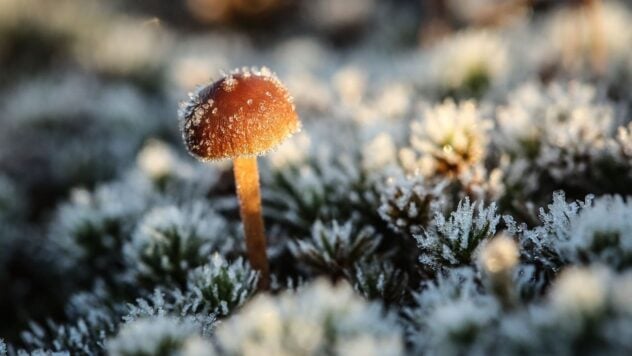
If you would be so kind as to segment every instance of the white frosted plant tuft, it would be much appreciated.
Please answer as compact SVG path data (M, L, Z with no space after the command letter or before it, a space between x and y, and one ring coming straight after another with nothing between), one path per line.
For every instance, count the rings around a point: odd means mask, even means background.
M467 97L481 97L490 87L501 85L506 79L510 66L509 55L507 45L500 35L491 31L469 30L458 33L452 37L445 39L431 50L431 81L442 94L463 95Z
M619 196L604 196L596 199L590 195L582 202L576 202L566 203L564 193L559 192L554 195L553 203L549 205L548 212L541 208L540 215L542 225L525 232L522 242L528 257L553 268L558 268L563 265L570 264L602 263L618 269L628 268L632 262L631 228L632 206L627 200ZM542 260L541 255L549 257Z
M403 341L400 327L396 323L391 314L385 314L380 306L366 301L356 294L348 284L344 283L333 285L324 280L318 280L296 292L285 292L276 297L263 294L256 297L231 318L218 326L216 335L220 349L227 355L257 355L261 354L288 355L319 355L324 353L336 355L356 355L365 354L366 350L371 350L370 354L387 355L403 355ZM359 345L364 342L368 344Z
M425 110L422 119L414 121L411 125L411 134L410 141L412 148L419 154L419 160L415 162L405 163L405 167L410 171L418 170L426 176L431 176L436 174L450 176L457 176L466 170L480 163L486 155L489 138L488 133L492 126L492 121L481 117L481 113L473 101L467 101L460 104L448 100L440 104Z
M215 355L212 344L202 339L197 333L195 326L169 317L153 317L155 318L140 319L124 325L116 336L108 340L106 347L108 354L117 356L168 355L197 356L206 355L210 356Z
M350 268L355 264L373 253L380 242L381 236L371 227L358 228L350 221L340 225L336 220L325 224L319 220L313 224L310 238L293 241L289 246L293 255L314 270L335 273L340 273Z
M258 279L258 275L244 260L239 259L231 263L227 261L219 254L214 254L209 263L191 271L188 278L188 292L184 299L183 311L187 313L206 314L212 313L221 316L226 316L249 299L255 292Z
M401 171L387 178L380 188L380 200L381 204L378 210L381 218L388 222L390 228L397 232L410 236L421 233L429 224L435 212L441 210L447 205L445 189L447 185L446 181L435 182L417 174L404 175Z
M175 206L158 207L151 210L143 217L135 231L131 243L126 246L126 255L131 263L135 264L141 278L153 279L158 278L179 283L184 283L189 269L205 264L209 259L212 253L216 251L224 251L230 247L233 241L227 233L227 225L224 219L216 213L212 207L206 201L194 201L179 207Z
M435 212L433 222L423 233L415 236L421 254L419 260L423 267L430 270L439 270L443 268L467 265L475 261L476 254L484 242L494 236L501 217L497 212L497 207L494 202L485 207L484 202L470 202L469 197L458 203L457 208L446 217L439 211Z

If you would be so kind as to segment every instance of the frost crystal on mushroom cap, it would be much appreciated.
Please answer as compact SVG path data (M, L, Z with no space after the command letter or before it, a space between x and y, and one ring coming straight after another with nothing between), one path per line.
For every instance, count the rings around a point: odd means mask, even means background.
M197 93L190 94L190 100L182 104L179 114L181 121L183 138L190 153L200 160L212 160L259 155L273 148L286 138L299 130L300 125L291 96L275 75L265 68L259 70L240 69L207 86L199 89Z

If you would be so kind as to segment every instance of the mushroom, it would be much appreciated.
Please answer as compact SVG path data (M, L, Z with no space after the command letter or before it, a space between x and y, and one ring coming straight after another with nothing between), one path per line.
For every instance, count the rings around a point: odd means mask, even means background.
M269 272L262 214L257 158L276 146L300 129L300 122L296 113L292 98L286 89L274 74L264 67L260 70L252 69L235 70L214 83L198 89L197 93L189 94L190 100L182 104L179 113L183 138L188 151L200 161L208 161L230 159L234 160L234 175L246 242L248 259L252 267L260 273L259 289L267 289L269 285Z

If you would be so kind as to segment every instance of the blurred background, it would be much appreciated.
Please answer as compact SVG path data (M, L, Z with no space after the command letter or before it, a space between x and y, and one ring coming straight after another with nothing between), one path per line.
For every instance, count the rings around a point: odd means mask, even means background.
M39 320L60 309L66 296L58 287L59 278L40 278L41 268L29 261L38 245L27 239L15 240L24 235L42 236L57 206L77 188L91 189L99 183L113 180L134 166L150 171L160 170L167 150L187 161L180 137L177 118L178 102L187 98L187 93L227 71L243 66L266 66L276 72L294 96L303 122L349 117L358 122L415 117L420 102L437 102L446 98L496 101L517 84L527 81L547 83L556 79L575 78L594 84L620 107L630 109L632 65L629 3L593 0L427 0L153 0L135 1L55 0L0 0L0 208L3 232L4 237L0 251L0 290L11 284L11 293L0 293L0 335L12 340L29 319Z
M278 74L296 98L300 110L306 120L335 110L339 101L353 104L372 92L384 93L381 110L402 111L418 98L434 100L446 97L465 98L497 94L514 83L534 77L547 82L556 77L578 77L588 80L607 79L609 95L616 97L630 95L623 87L630 75L628 54L631 39L625 3L586 0L566 1L526 0L344 0L189 0L179 1L0 0L0 168L4 176L19 182L31 201L30 214L37 219L74 185L93 186L95 182L109 179L134 161L135 154L150 136L171 142L179 140L176 117L177 102L186 98L186 93L231 69L243 66L268 66Z

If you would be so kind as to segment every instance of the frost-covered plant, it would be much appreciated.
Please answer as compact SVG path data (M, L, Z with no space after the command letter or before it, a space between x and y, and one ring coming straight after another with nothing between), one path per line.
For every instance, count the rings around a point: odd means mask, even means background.
M441 104L425 110L423 118L412 122L410 141L412 148L419 156L417 160L413 154L405 149L400 155L405 168L413 172L417 171L426 176L432 176L436 174L452 177L457 176L474 166L482 162L487 152L488 132L493 123L487 119L483 119L474 101L467 101L457 105L454 101L448 100Z
M47 209L76 186L92 187L96 183L117 177L132 160L144 137L157 129L161 124L161 120L143 120L139 118L159 115L158 110L143 93L128 85L104 83L89 75L69 74L61 80L58 76L47 76L17 85L12 91L12 98L3 105L7 120L3 122L3 128L0 132L0 163L3 167L3 172L14 178L20 177L18 181L36 212ZM34 162L26 166L22 162Z
M239 313L218 326L216 334L220 350L227 355L254 355L263 354L286 355L320 355L324 354L337 355L400 355L403 351L403 341L400 328L390 314L385 314L379 305L368 302L359 297L348 284L344 283L334 286L324 280L319 280L296 292L285 292L278 296L259 295L241 309Z
M588 268L571 268L560 275L545 298L539 298L538 302L520 307L502 309L497 301L483 288L474 271L470 269L455 269L438 276L436 281L424 284L420 293L416 295L416 305L405 310L409 321L408 339L414 346L414 351L430 354L454 354L485 355L490 353L536 355L551 353L569 355L580 353L595 354L624 354L632 346L627 338L630 334L628 329L632 323L630 304L631 279L629 273L616 275L606 268L595 266Z
M474 271L470 268L460 268L444 271L437 275L437 280L424 283L420 292L415 295L415 306L406 310L409 321L408 340L413 343L415 352L442 355L467 354L477 354L477 347L479 342L483 344L482 340L491 335L489 329L498 317L500 312L500 307L494 298L486 294Z
M541 156L550 156L546 149L570 150L572 152L588 152L591 148L596 149L611 132L614 119L613 114L613 109L609 103L600 99L596 90L593 86L576 82L571 82L566 84L555 82L546 87L535 83L528 83L521 86L508 95L508 104L498 109L497 116L500 133L499 144L504 148L515 154L520 154L527 158L535 158ZM552 163L553 157L548 161L537 162L543 164Z
M629 60L628 45L632 39L632 32L627 25L632 18L629 7L625 6L622 1L603 1L595 7L580 7L562 8L547 17L543 25L544 30L542 34L545 60L560 62L564 69L577 75L589 77L594 72L611 77L611 80L616 81L616 76L625 74Z
M48 350L58 352L68 352L74 354L97 355L104 354L105 339L117 332L120 321L120 317L123 313L123 306L114 302L103 283L96 283L95 288L89 292L81 292L71 297L66 306L65 315L67 320L63 322L57 322L50 319L41 324L31 323L29 329L21 334L22 343L30 350Z
M59 245L67 258L63 261L71 267L79 267L80 274L87 276L94 274L110 279L116 279L116 273L124 270L123 248L129 240L139 218L153 199L151 183L142 177L132 175L125 180L101 186L91 193L85 190L75 190L69 202L60 207L50 228L51 233L50 238L55 244Z
M106 337L114 332L116 323L112 320L102 320L98 322L88 322L80 318L77 322L73 323L59 325L52 322L48 323L45 328L37 325L32 325L30 330L22 334L23 342L34 350L41 349L47 349L58 352L69 352L73 354L83 354L87 355L96 354L103 354L103 349Z
M601 263L619 269L625 269L632 266L632 202L619 196L605 196L596 199L590 207L586 207L573 219L570 233L571 239L560 246L563 255L567 261L590 263Z
M387 260L381 262L376 258L362 261L356 264L352 272L348 274L347 278L351 281L355 290L369 299L383 300L388 303L396 303L400 302L408 291L408 276L406 272L399 269Z
M552 190L561 189L577 192L574 197L578 198L590 193L628 192L629 181L625 159L618 154L612 155L608 144L612 141L618 119L616 107L612 102L605 100L593 86L572 81L567 83L554 82L547 86L531 83L526 83L508 95L508 104L497 109L497 120L500 133L495 136L495 145L508 154L510 161L505 167L506 184L516 201L530 200L543 205Z
M439 270L444 268L468 265L474 261L475 253L484 241L495 235L501 216L497 214L496 204L492 203L486 207L483 202L470 203L469 198L465 198L447 218L440 211L435 213L433 224L421 234L415 236L421 253L419 260L426 270Z
M140 319L124 325L116 336L108 340L106 346L109 355L117 356L172 355L194 356L203 355L214 355L212 344L199 336L195 326L177 319L168 317L153 317L155 318Z
M548 212L541 208L540 215L542 225L524 232L523 244L526 254L529 259L554 269L566 264L581 264L600 263L608 265L616 269L624 269L630 266L632 262L632 249L630 232L632 231L632 205L625 199L619 196L606 196L595 199L590 195L582 202L566 203L564 193L558 191L553 197L553 202L548 207Z
M245 302L256 290L258 275L254 270L241 259L230 263L216 253L209 263L191 271L188 277L187 292L185 299L186 303L183 307L183 313L204 313L225 316Z
M359 147L350 147L345 143L358 141L356 127L345 123L336 123L335 128L318 126L309 127L311 133L325 135L332 135L331 146L314 148L304 161L267 174L263 173L262 180L266 181L267 190L262 192L267 209L265 213L274 222L293 235L308 234L315 220L335 220L343 221L351 219L368 223L379 217L376 210L380 199L374 191L374 183L361 167Z
M439 45L431 50L431 79L441 95L460 97L481 97L490 87L501 85L507 74L510 63L507 46L499 35L492 32L472 30L459 33L442 41Z
M241 259L231 262L226 261L221 255L215 253L207 264L191 270L188 274L186 287L181 288L158 288L150 295L143 298L138 298L135 303L128 305L127 313L124 318L127 322L143 318L158 316L167 316L176 317L198 326L203 335L209 335L216 321L216 317L229 315L232 311L243 304L256 290L257 280L257 273Z
M192 312L190 308L186 310L184 309L188 302L185 292L177 288L164 289L156 288L153 293L142 298L138 298L135 302L127 304L127 312L122 318L125 322L129 323L140 320L157 317L165 317L176 318L182 322L196 326L197 330L205 337L210 335L216 321L216 314L202 312L198 313Z
M561 355L571 355L579 353L625 355L632 349L630 328L632 324L632 308L630 294L632 290L632 280L630 272L618 275L599 265L585 268L572 267L562 272L554 283L545 303L531 307L525 313L509 317L505 324L501 324L499 331L509 336L515 349L521 349L528 354L538 354L551 351ZM539 342L528 342L531 337ZM523 332L522 338L518 332Z
M149 211L140 221L134 233L130 244L126 245L125 253L131 263L136 267L140 280L152 280L156 282L172 282L181 285L185 284L188 270L202 265L209 260L212 252L217 251L223 252L230 248L233 241L230 236L226 236L227 224L223 218L217 214L206 201L194 201L180 207L174 206L157 207Z
M381 217L388 223L390 228L399 233L409 236L421 233L424 228L431 220L435 211L439 210L447 204L444 190L448 182L442 181L437 184L424 178L419 174L407 175L400 174L395 176L387 178L380 190L380 198L381 204L378 210Z
M300 261L318 271L341 274L355 264L373 253L382 239L373 228L369 226L358 228L350 220L341 226L336 220L326 224L318 219L312 227L311 238L292 241L289 246L294 256Z

